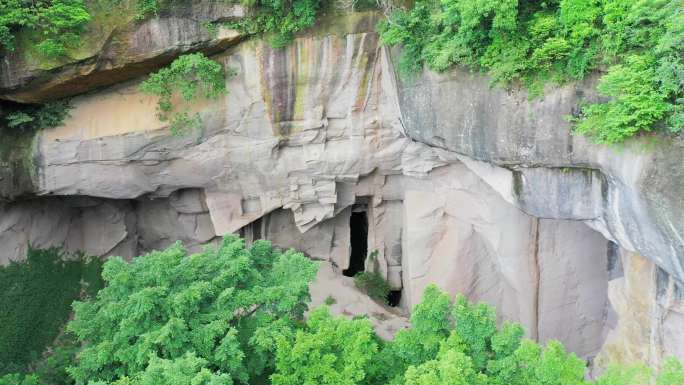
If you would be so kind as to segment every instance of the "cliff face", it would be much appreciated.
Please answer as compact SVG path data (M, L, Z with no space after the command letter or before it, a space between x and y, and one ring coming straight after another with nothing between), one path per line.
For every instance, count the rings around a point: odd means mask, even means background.
M564 116L571 114L581 96L592 97L591 82L547 90L543 98L530 101L523 92L491 88L487 78L457 69L442 77L428 72L415 79L398 79L393 68L395 54L380 46L374 28L379 16L370 12L331 16L287 48L276 50L256 39L236 43L236 34L224 31L234 46L227 49L215 40L189 44L183 14L174 19L177 33L149 34L147 46L135 56L146 58L117 66L123 75L83 85L79 79L109 78L109 68L97 66L70 74L68 65L59 67L60 82L21 81L19 76L3 74L3 95L13 100L42 100L48 95L63 95L75 82L78 93L111 83L117 84L73 98L74 109L65 125L23 140L25 152L9 151L16 162L5 162L0 191L7 202L0 204L0 263L22 258L28 242L38 246L61 245L96 255L135 255L180 239L193 249L227 233L239 232L248 240L267 238L282 247L297 247L312 257L330 262L313 295L322 303L327 291L352 290L341 273L356 262L359 241L378 254L361 262L386 276L394 290L402 291L401 308L411 309L428 283L497 305L503 318L521 321L534 339L561 339L573 352L602 361L643 359L656 365L665 353L683 356L684 303L679 285L684 281L684 199L682 142L663 140L649 147L644 139L617 149L593 145L571 133ZM195 103L190 107L202 115L204 129L174 137L155 115L156 100L137 91L142 62L161 64L167 56L197 48L197 44L216 47L215 59L238 73L226 82L230 93L218 100ZM340 313L367 313L372 305L349 294L351 300L337 306ZM209 10L207 19L220 19L223 11ZM388 334L403 323L394 318Z
M162 13L159 17L136 23L134 11L125 8L95 9L95 20L88 25L81 46L72 50L67 57L49 60L32 53L31 43L19 41L18 49L7 54L0 62L0 96L5 99L26 103L38 103L59 98L68 97L144 75L170 62L180 53L192 51L202 51L208 53L220 52L239 41L240 35L236 31L220 30L215 34L210 33L203 24L244 17L244 10L240 5L202 0L194 0L183 6L175 6L172 12Z

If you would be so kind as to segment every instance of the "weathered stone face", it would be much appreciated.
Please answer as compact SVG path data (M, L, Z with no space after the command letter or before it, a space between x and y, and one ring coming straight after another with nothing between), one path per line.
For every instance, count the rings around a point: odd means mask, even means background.
M62 247L71 252L83 252L92 256L109 256L116 255L130 258L144 252L166 247L177 240L182 241L190 251L198 250L200 246L213 240L216 236L200 190L180 190L167 198L159 199L118 200L95 198L84 196L43 197L0 205L0 242L3 246L0 250L0 264L24 260L28 246L39 248Z
M341 273L350 266L354 233L349 227L353 211L363 210L367 219L366 250L378 252L363 262L366 269L381 273L395 290L402 290L400 309L408 312L419 300L426 285L436 283L445 290L496 305L502 318L520 321L537 340L559 339L583 357L645 358L640 352L617 357L610 349L642 343L629 325L658 324L651 331L654 354L645 357L654 365L664 353L683 355L676 336L684 329L675 282L682 279L684 215L681 143L670 139L650 150L632 142L620 150L592 145L585 138L573 136L563 116L572 113L580 95L591 96L590 83L549 90L542 99L530 101L523 93L491 88L486 78L457 70L445 76L427 73L409 82L396 79L389 50L380 46L374 28L378 15L371 12L338 17L279 51L258 40L246 41L213 57L238 74L226 81L230 93L214 101L201 101L186 107L202 115L204 129L173 137L155 114L156 99L136 91L139 79L73 98L74 111L63 127L42 131L35 140L32 195L49 196L0 206L0 238L10 242L0 261L21 259L27 242L42 246L63 244L96 255L120 254L129 257L180 239L193 248L228 233L241 233L248 242L265 237L281 247L295 247L326 263L314 288L314 303L322 303L329 293L346 293L333 310L345 315L377 312L374 322L387 337L406 324L404 318L365 299ZM638 276L631 270L636 253L645 256L644 266L663 275ZM657 285L667 281L667 296L656 290L631 290L628 285ZM168 36L176 47L187 33L179 23L179 37ZM629 316L630 302L638 300L637 316ZM649 312L655 306L668 311Z
M647 138L635 139L618 148L594 145L587 138L572 134L567 116L572 115L582 98L596 99L592 80L559 88L548 89L541 99L529 100L525 92L491 87L487 78L457 69L446 75L427 73L416 79L404 82L398 81L398 95L402 117L408 136L418 141L511 170L505 183L498 174L496 183L506 189L512 184L513 201L525 211L538 217L583 220L625 248L648 257L679 280L684 283L684 222L683 179L679 177L684 163L684 142L676 138L661 138L656 145ZM479 174L486 182L489 178L483 172Z

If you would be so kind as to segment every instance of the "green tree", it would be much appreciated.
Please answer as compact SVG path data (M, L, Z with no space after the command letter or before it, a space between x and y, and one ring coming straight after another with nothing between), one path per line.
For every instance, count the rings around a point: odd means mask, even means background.
M104 264L103 277L107 285L93 301L74 303L75 316L68 326L84 344L76 366L68 369L78 385L98 380L104 383L129 382L133 384L168 383L199 383L229 383L227 377L239 383L248 383L272 371L276 337L296 327L302 319L309 296L308 286L316 274L317 266L303 255L292 250L282 253L273 249L267 241L259 241L249 248L245 248L243 240L229 235L216 247L189 256L180 243L135 259L130 263L114 257ZM164 377L176 372L173 378Z
M371 370L372 383L379 383L402 384L404 374L409 366L417 366L436 358L442 343L448 336L453 326L450 316L451 305L448 296L433 285L429 285L426 289L421 303L416 306L411 315L411 328L402 330L397 333L394 340L384 345L374 366Z
M491 339L497 331L496 320L496 315L493 308L485 304L472 305L466 300L464 296L460 295L456 299L453 311L453 316L456 322L456 329L461 340L466 347L466 351L471 358L476 369L481 370L485 368L489 359L492 357L492 348Z
M367 365L371 362L378 349L375 335L371 323L366 319L349 320L345 318L334 318L330 315L327 306L312 311L308 318L305 329L297 331L295 336L283 335L278 338L276 357L276 372L271 377L273 385L353 385L362 383L366 376Z
M70 305L75 300L89 295L93 295L103 286L99 277L101 265L100 260L70 255L57 248L43 249L30 248L27 253L27 260L23 262L13 262L6 266L0 266L0 325L0 375L12 372L24 371L40 357L47 347L51 345L59 335L70 314Z
M440 352L436 360L429 361L417 367L411 366L407 369L405 385L486 385L486 376L476 371L473 366L472 359L462 352L451 350L445 350Z
M66 350L31 374L7 374L0 378L0 385L30 385L67 383L59 366L73 361L74 351L81 348L74 365L67 370L77 384L102 385L230 385L235 384L326 385L680 385L684 383L684 368L676 359L665 359L659 373L642 365L610 367L597 381L586 381L586 363L565 350L560 342L551 341L545 346L523 338L523 331L519 324L505 323L498 328L494 308L484 304L471 304L461 295L452 303L446 294L433 285L427 287L422 302L416 306L411 317L411 328L399 331L393 341L382 341L375 334L369 320L361 317L352 320L331 316L327 307L314 309L304 321L309 285L317 270L316 264L293 250L282 253L265 241L258 241L248 248L236 236L228 236L217 246L189 256L179 243L163 251L156 251L128 262L116 257L105 263L103 277L107 285L93 300L74 303L75 316L68 326L79 339L62 345Z

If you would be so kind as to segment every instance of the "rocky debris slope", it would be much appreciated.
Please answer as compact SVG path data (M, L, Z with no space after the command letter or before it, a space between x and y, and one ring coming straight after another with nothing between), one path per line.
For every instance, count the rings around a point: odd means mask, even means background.
M379 272L401 296L400 308L410 310L428 282L496 305L504 318L522 322L534 339L557 338L584 357L607 361L640 358L656 364L664 354L683 354L681 280L683 215L680 142L667 140L651 149L637 142L619 150L593 145L571 133L563 116L572 113L580 94L591 95L590 84L548 90L542 99L529 101L524 93L490 88L487 78L457 70L443 77L427 73L411 81L396 78L393 55L379 44L374 28L379 15L368 12L332 17L288 47L276 50L260 40L247 40L212 57L238 74L226 81L230 93L214 101L202 101L189 106L203 117L203 129L175 137L155 115L156 99L137 92L138 78L72 99L75 108L63 127L42 131L32 140L29 185L21 188L25 199L0 206L0 237L15 242L2 253L2 261L20 259L27 241L42 246L61 244L96 255L120 254L129 257L181 238L194 247L227 233L239 232L248 242L265 237L281 247L295 247L329 264L326 273L340 277L314 289L321 294L349 284L340 276L359 256L352 246L361 242L374 257L361 256L365 269ZM375 306L363 301L340 301L340 313L374 312ZM4 180L3 197L16 197L15 184ZM354 228L352 216L365 217L363 229ZM392 321L388 334L401 327L401 320Z

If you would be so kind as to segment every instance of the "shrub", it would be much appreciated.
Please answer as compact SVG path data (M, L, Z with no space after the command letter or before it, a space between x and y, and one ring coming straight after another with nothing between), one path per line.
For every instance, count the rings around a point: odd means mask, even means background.
M67 368L75 364L77 355L81 347L76 338L72 333L63 333L57 339L48 349L47 354L41 359L33 365L33 374L39 378L41 384L48 385L70 385L74 384L73 379L67 374Z
M248 16L238 21L226 23L229 27L234 28L246 34L265 34L273 47L278 48L288 45L294 38L295 33L312 26L315 22L318 13L324 5L324 0L295 0L289 1L267 0L243 0L243 4L249 8Z
M136 17L138 20L142 20L150 16L156 16L158 13L162 5L159 0L136 0L136 13L137 11Z
M354 276L354 281L356 286L363 291L370 297L380 302L387 303L387 298L391 290L390 286L382 276L375 272L360 272Z
M225 80L227 75L234 75L232 71L226 72L221 64L211 60L200 53L180 55L168 66L153 74L140 85L140 91L155 95L159 97L157 108L159 120L170 122L171 129L174 134L201 126L201 119L197 113L191 116L187 110L181 111L174 111L173 98L178 95L183 101L188 102L192 101L199 97L210 99L215 99L226 92Z
M40 381L37 375L31 374L23 374L13 373L11 374L7 374L0 377L0 385L39 385Z
M382 341L375 334L369 320L362 317L351 319L330 316L327 306L313 310L304 323L303 314L308 299L308 286L316 272L316 264L293 250L282 253L263 240L247 249L238 237L229 236L218 246L189 256L180 244L136 258L130 264L116 257L105 263L103 276L108 285L89 301L74 303L75 317L68 328L77 333L79 341L61 344L66 350L63 358L55 352L49 370L38 368L35 374L10 374L0 377L0 385L24 385L55 384L64 381L57 367L71 362L75 349L82 349L75 364L67 370L78 384L102 385L203 384L265 384L282 385L315 384L358 385L519 385L542 384L584 385L617 385L630 384L681 385L684 380L684 367L674 359L666 359L659 373L639 365L632 367L611 367L596 381L585 380L586 364L554 340L543 346L524 338L521 325L506 323L497 328L495 310L486 304L470 304L460 295L454 302L434 285L427 286L422 302L413 309L410 328L399 330L392 341Z
M659 89L654 58L646 56L634 56L627 59L625 63L611 67L606 75L602 77L598 86L599 92L611 98L607 103L589 105L583 108L582 115L577 121L576 132L592 135L598 143L618 143L640 132L652 131L657 123L663 120L672 107L667 101L667 95Z
M10 129L17 129L26 132L33 132L42 129L54 128L62 125L64 121L69 115L69 111L71 107L68 100L60 100L62 101L51 102L41 105L24 105L16 106L4 116L5 126Z
M317 15L324 5L325 0L294 0L290 1L268 0L242 0L242 4L247 10L247 15L241 19L224 23L227 27L236 29L247 35L265 35L273 47L280 48L292 43L295 33L310 27L315 23ZM162 8L169 6L172 2L168 0L137 0L137 19L144 19L150 16L156 16ZM216 27L209 25L208 31L212 32ZM369 4L358 4L362 8Z

